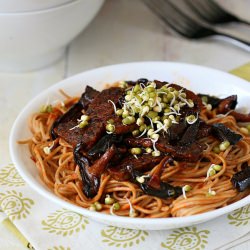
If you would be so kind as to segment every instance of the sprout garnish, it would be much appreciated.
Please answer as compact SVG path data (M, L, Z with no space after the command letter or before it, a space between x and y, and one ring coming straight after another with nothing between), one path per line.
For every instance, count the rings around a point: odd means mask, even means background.
M48 146L44 147L43 150L45 154L49 155L51 152L51 150L54 146L54 140L50 146Z
M43 113L51 113L53 110L53 108L51 104L45 104L47 105L43 105L40 109L40 112Z
M136 177L136 181L140 183L144 183L145 182L145 178L149 178L151 176L147 174L147 175L138 176Z
M217 164L211 164L207 172L207 174L205 180L206 181L209 177L214 175L222 169L222 166Z
M186 192L188 192L193 188L189 185L186 185L182 187L182 191L184 199L187 199Z
M132 205L131 201L126 197L126 199L129 204L130 208L129 213L129 217L136 217L137 215L136 211L135 210Z
M216 194L216 192L210 188L209 189L207 195L208 197L213 196L217 195Z
M83 114L80 119L77 119L78 125L75 126L70 129L71 130L75 129L76 128L82 128L86 127L89 123L87 122L90 120L90 116L86 115Z
M125 90L125 96L123 105L119 110L111 100L108 100L114 107L115 114L122 117L122 123L125 125L130 125L135 123L140 127L132 132L133 136L139 138L146 134L147 134L148 138L152 140L153 144L153 148L152 155L156 156L160 155L160 151L158 151L155 145L159 138L159 133L162 131L167 132L170 127L174 124L178 124L179 122L180 111L183 106L194 107L194 103L193 100L187 98L186 94L183 89L178 90L166 84L157 90L156 83L152 81L149 81L145 84L137 84L134 86ZM192 115L190 115L185 118L189 124L193 124L199 118ZM107 133L114 133L114 126L107 124L106 129ZM125 82L120 82L123 87Z

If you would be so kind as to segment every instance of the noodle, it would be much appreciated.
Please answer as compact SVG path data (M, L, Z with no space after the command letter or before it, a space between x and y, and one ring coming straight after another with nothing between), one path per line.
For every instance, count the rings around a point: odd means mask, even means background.
M79 98L69 96L63 92L63 94L66 99L63 103L57 103L53 108L53 112L40 112L33 115L29 121L29 127L32 134L32 138L21 142L23 144L28 144L32 159L34 160L42 180L55 194L68 202L75 204L84 208L90 208L93 203L98 202L102 204L101 213L112 213L116 215L125 216L131 216L131 211L134 212L133 216L144 218L155 218L166 217L187 216L206 212L226 206L241 199L249 194L249 189L240 193L232 186L231 179L233 175L240 170L242 163L250 163L250 137L242 133L235 119L230 113L226 115L217 115L215 110L209 111L204 108L200 114L200 118L208 124L222 123L232 130L243 136L243 139L235 145L228 147L225 151L218 153L213 153L213 148L220 142L211 136L201 139L201 142L205 144L206 148L203 152L201 161L195 162L188 162L175 161L174 166L167 163L161 174L161 180L169 183L174 186L183 186L188 185L192 187L190 191L186 193L186 199L183 194L177 198L173 198L163 199L144 194L140 188L134 183L127 181L120 182L115 180L105 172L101 177L100 186L98 192L93 198L89 199L82 191L83 185L80 173L79 168L74 161L73 150L72 146L60 138L53 141L50 138L50 129L54 121L74 104ZM108 194L120 203L120 209L111 211L113 204L104 204L104 197ZM206 176L212 163L221 165L221 170L209 177ZM151 171L151 174L159 170L160 166L165 161L163 158L162 162L155 166ZM46 153L45 148L50 152Z

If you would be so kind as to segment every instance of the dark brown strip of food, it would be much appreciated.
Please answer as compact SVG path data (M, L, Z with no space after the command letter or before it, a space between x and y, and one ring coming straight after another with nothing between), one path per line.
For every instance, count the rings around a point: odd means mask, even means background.
M75 115L71 115L71 118L66 120L59 123L56 131L58 135L74 147L81 142L82 146L82 149L87 151L100 139L105 132L106 123L114 113L114 108L111 101L115 104L117 104L120 97L124 91L123 89L114 87L114 88L105 89L100 93L96 95L94 99L89 103L86 111L86 115L90 116L89 125L84 128L80 128L76 127L78 123L76 119L80 119L81 115L78 109Z
M124 181L129 179L130 177L127 170L127 166L131 164L133 164L134 165L136 170L145 171L149 170L156 165L162 160L164 156L154 157L150 154L145 154L141 155L136 158L132 155L130 155L122 159L118 165L114 166L110 166L107 170L110 175L115 179L120 181Z

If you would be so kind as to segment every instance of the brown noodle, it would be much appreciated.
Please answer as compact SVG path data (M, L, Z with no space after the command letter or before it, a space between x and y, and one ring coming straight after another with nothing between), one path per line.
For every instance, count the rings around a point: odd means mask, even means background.
M110 205L103 204L103 197L107 194L109 194L118 201L121 207L118 211L114 211L115 215L129 216L131 209L131 203L137 217L152 218L186 216L202 213L226 206L241 199L249 194L249 189L240 193L233 186L231 182L232 175L241 169L241 165L245 162L250 163L250 137L242 132L234 117L229 114L226 116L216 116L216 110L210 111L203 109L199 117L209 124L218 123L224 123L228 127L244 137L237 145L231 146L225 151L218 154L214 153L212 149L220 142L212 137L203 138L202 141L207 147L202 156L207 161L200 161L195 163L175 162L175 166L168 165L162 172L161 179L173 185L183 186L190 185L193 189L186 193L186 198L182 195L177 198L162 199L144 194L138 186L133 183L127 181L121 182L115 180L107 174L101 175L101 182L99 190L96 196L89 200L82 191L82 182L78 166L75 164L71 145L67 143L61 138L51 141L49 134L50 128L57 117L62 114L78 100L78 98L73 98L63 93L65 97L64 106L59 103L53 107L53 112L49 113L37 113L32 116L29 121L29 126L33 135L31 139L19 142L23 144L28 144L32 157L35 162L40 174L42 180L56 195L69 202L80 206L84 208L89 208L94 202L98 201L102 203L102 213L110 213ZM223 167L219 172L206 179L207 172L211 164L219 164ZM50 155L44 152L44 147L52 147ZM215 191L217 195L208 195L209 190ZM151 170L152 173L157 170L158 165ZM165 163L163 159L160 164Z

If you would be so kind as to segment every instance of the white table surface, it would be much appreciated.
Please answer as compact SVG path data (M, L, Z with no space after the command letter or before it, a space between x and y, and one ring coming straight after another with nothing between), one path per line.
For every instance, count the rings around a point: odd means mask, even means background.
M110 64L138 61L150 61L154 60L167 61L176 61L203 65L227 71L237 67L250 61L250 53L226 43L210 39L206 39L198 41L193 41L187 40L175 34L167 27L138 0L107 0L95 20L69 45L64 57L62 60L46 68L39 70L20 74L0 73L0 105L1 109L0 122L1 126L0 135L0 146L1 150L0 163L5 164L11 162L8 151L8 138L10 129L15 118L25 104L42 90L68 76L93 68ZM250 0L218 0L224 7L249 20ZM17 239L0 225L0 249L25 249ZM233 24L227 30L250 40L250 27ZM244 243L236 246L230 249L243 250L250 249L250 241ZM227 27L219 27L223 29Z

